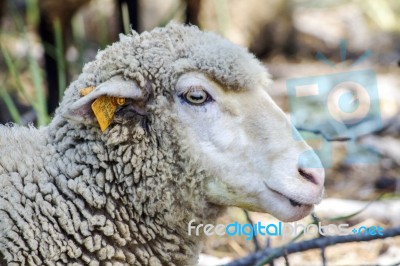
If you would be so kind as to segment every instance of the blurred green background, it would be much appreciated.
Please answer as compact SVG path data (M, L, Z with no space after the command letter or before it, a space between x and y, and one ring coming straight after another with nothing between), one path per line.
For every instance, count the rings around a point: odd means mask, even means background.
M281 60L298 61L314 58L316 51L322 52L332 60L339 60L337 49L339 39L346 39L348 43L347 60L353 60L369 49L373 52L373 63L385 66L396 65L400 50L399 44L400 23L398 14L400 10L400 2L395 0L355 0L351 1L333 0L321 1L289 0L148 0L138 1L137 24L135 30L140 32L164 25L171 20L183 22L188 21L186 17L191 11L190 22L205 30L215 31L236 43L248 48L260 58L271 63ZM0 96L2 100L0 111L0 122L12 121L25 124L34 121L38 125L44 125L49 122L49 115L44 103L47 92L47 79L43 70L45 52L57 61L58 88L60 97L66 87L80 72L84 63L92 60L98 50L117 40L121 21L125 32L130 31L128 11L125 5L119 13L118 1L108 0L69 0L65 1L49 0L0 0L1 21L0 44L1 49L0 66ZM51 18L52 25L48 25L55 33L55 42L51 44L41 41L37 31L42 16Z

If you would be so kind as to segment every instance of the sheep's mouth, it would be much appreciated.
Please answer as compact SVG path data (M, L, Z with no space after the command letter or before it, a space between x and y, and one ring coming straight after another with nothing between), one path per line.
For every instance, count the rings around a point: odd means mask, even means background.
M310 207L313 205L309 204L302 203L287 196L277 191L273 190L272 190L273 192L278 194L287 199L288 199L289 203L294 207L301 207L303 206Z
M290 203L293 207L298 207L303 205L303 204L290 198L288 198Z
M280 192L275 190L271 188L264 182L264 183L268 189L277 194L287 199L292 206L295 207L300 207L304 206L309 207L313 206L312 204L308 204L300 202L297 200L292 199L292 198L285 195Z

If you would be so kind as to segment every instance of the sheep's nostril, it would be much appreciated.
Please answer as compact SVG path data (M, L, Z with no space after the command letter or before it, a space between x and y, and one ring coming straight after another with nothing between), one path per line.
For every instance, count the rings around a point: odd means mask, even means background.
M319 182L318 183L314 175L307 169L307 170L303 168L299 168L298 171L301 176L312 183L317 185Z

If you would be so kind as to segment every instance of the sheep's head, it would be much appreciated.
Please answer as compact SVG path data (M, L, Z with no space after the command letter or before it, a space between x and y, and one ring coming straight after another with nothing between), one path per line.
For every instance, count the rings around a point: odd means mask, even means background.
M206 194L210 201L217 204L242 207L246 209L263 212L268 212L282 220L289 221L297 220L308 214L312 209L313 205L320 201L323 193L324 171L318 158L308 145L302 140L295 139L296 131L291 126L286 116L272 100L267 93L262 85L235 91L230 90L201 73L188 73L181 76L176 84L175 106L180 122L187 131L188 139L191 143L187 145L193 148L193 152L201 154L201 160L202 167L211 173L206 185Z
M79 116L93 120L90 105L95 100L104 95L128 99L130 115L124 117L128 119L134 116L147 116L149 128L148 134L156 134L159 139L164 132L157 132L153 127L158 124L166 124L177 132L177 141L188 160L196 162L196 167L204 173L203 185L205 200L217 205L242 207L251 210L269 213L284 221L293 221L306 216L321 199L323 193L324 171L318 158L290 124L288 119L281 109L271 99L266 90L270 83L267 71L256 59L245 50L211 33L204 33L193 27L173 25L140 35L124 37L117 43L100 54L95 62L86 66L86 72L75 85L75 91L69 90L70 95L63 104L71 107L74 117ZM89 85L97 86L95 90L87 96L79 99L77 88Z

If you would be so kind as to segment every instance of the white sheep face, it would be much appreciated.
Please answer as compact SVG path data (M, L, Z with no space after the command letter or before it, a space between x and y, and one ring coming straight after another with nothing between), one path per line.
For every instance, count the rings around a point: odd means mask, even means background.
M216 204L241 207L254 211L267 212L284 221L292 221L297 220L309 214L315 204L321 200L323 193L324 171L318 158L308 145L302 140L294 139L293 130L285 114L273 101L263 87L244 88L236 91L228 90L201 73L188 73L181 76L176 85L175 106L178 117L188 137L193 154L200 154L200 165L208 171L210 178L206 182L206 194L209 201ZM300 154L308 150L308 161L319 167L313 168L301 168L298 163Z

